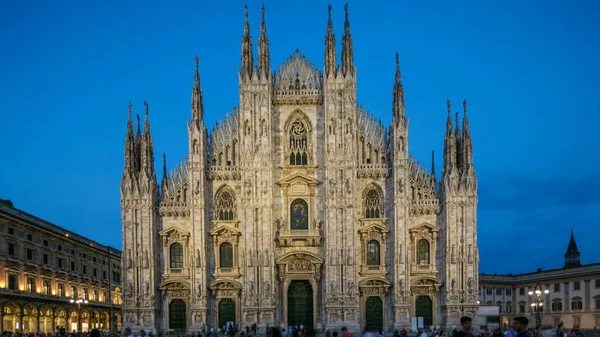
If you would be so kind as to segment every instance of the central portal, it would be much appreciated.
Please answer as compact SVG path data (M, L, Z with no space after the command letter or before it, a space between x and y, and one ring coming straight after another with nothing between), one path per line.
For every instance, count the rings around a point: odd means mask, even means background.
M313 290L309 281L291 281L288 291L288 326L297 326L304 325L307 329L309 331L313 330Z
M184 331L187 329L186 322L186 306L183 300L179 299L173 299L169 305L169 328L178 331Z

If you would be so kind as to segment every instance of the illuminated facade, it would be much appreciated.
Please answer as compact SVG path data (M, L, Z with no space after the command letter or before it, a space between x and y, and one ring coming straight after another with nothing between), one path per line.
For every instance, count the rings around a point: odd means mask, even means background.
M120 286L121 270L121 254L119 250L102 245L29 214L0 202L0 308L1 312L0 327L1 331L46 332L55 332L57 326L63 326L68 331L76 330L83 331L93 328L117 329L121 324L121 290ZM70 300L85 299L89 302L79 307Z
M535 291L536 285L540 285L542 290L548 290L547 294L542 295L543 304L540 313L542 326L549 326L556 327L562 322L567 329L578 326L582 329L595 329L600 328L600 263L580 265L580 254L572 233L565 257L565 263L563 268L548 270L539 270L535 272L515 275L498 275L480 274L480 303L486 305L498 305L502 314L502 322L505 326L509 326L511 317L526 315L530 317L534 323L537 313L531 305L535 300L534 296L529 295L529 291Z
M458 326L461 314L475 315L478 295L477 186L466 100L461 107L465 116L454 124L450 105L447 101L447 116L442 103L439 123L446 121L446 133L435 136L444 141L444 162L440 179L409 155L408 121L397 54L395 75L390 73L392 123L388 128L357 101L357 75L347 6L339 63L330 11L325 40L324 66L321 71L298 50L272 72L264 9L258 42L258 59L255 64L248 18L245 23L238 80L239 102L210 132L205 124L198 58L192 92L191 118L184 131L188 133L188 154L168 175L165 161L162 181L157 181L147 102L145 122L134 125L130 104L125 143L124 170L121 183L123 239L124 325L153 330L199 331L203 325L222 328L228 321L242 325L304 325L311 329L348 327L352 331L410 327L412 317L422 317L425 325Z

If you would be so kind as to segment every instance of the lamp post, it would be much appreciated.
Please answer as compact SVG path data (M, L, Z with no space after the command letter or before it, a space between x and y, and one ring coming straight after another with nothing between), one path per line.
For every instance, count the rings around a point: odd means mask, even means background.
M75 304L77 304L78 308L78 331L80 332L82 331L82 327L81 308L81 304L87 304L88 302L88 300L83 298L82 294L81 296L80 294L79 298L75 299L70 299L70 303Z
M536 316L536 327L541 327L541 312L543 305L542 293L543 294L548 294L550 290L546 289L542 291L541 286L539 283L535 286L535 290L528 293L531 296L535 296L532 303L531 304L532 310L535 312Z

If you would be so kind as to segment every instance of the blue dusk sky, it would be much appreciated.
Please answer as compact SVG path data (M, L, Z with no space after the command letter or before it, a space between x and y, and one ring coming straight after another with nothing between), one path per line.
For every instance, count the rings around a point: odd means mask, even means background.
M596 1L404 1L350 1L349 9L358 78L358 101L389 126L396 51L400 53L407 114L410 118L409 145L411 153L428 168L434 149L438 178L441 170L447 98L453 101L453 111L462 111L462 100L467 97L475 163L479 182L478 235L482 273L514 273L561 267L570 232L573 227L584 263L600 262L598 243L600 220L600 98L600 2ZM120 186L128 103L143 116L143 100L149 102L159 181L162 153L167 153L169 170L187 154L187 130L195 55L199 56L207 126L211 126L239 103L237 76L244 16L243 1L72 1L0 1L0 159L0 198L13 200L15 207L110 246L121 248ZM265 1L272 69L276 69L296 48L322 69L327 15L327 1L307 1ZM343 2L333 1L333 18L339 57L344 18ZM255 54L259 32L261 2L248 2Z

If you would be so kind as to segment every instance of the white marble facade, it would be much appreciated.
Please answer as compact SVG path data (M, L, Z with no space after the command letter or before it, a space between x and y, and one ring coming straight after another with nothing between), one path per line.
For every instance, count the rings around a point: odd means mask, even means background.
M477 187L465 101L462 125L453 125L449 101L441 183L409 154L408 122L397 54L393 95L393 124L387 128L356 100L356 74L347 8L340 63L337 56L330 12L325 41L324 69L320 70L297 50L275 70L271 70L264 11L258 43L258 61L254 63L250 26L246 16L239 76L239 103L209 132L205 123L197 58L190 120L187 125L189 154L168 175L164 167L162 182L157 182L147 103L144 129L135 131L130 110L125 147L125 168L122 181L124 325L144 327L148 330L182 329L194 331L232 321L239 325L280 326L302 323L316 329L346 326L351 330L410 327L410 317L423 316L429 325L455 325L461 315L476 313L478 292Z

